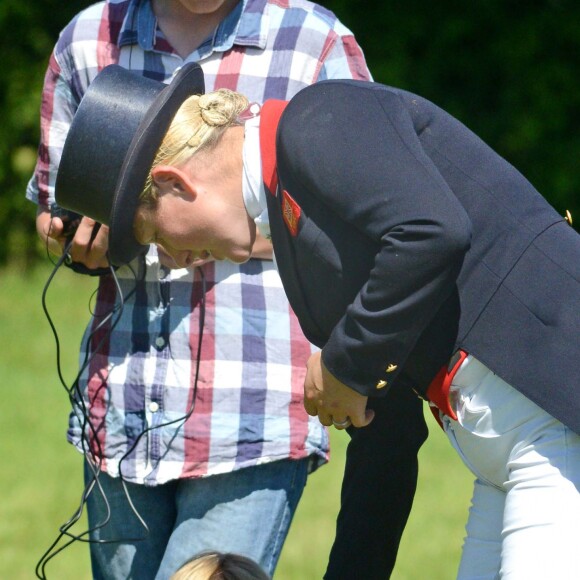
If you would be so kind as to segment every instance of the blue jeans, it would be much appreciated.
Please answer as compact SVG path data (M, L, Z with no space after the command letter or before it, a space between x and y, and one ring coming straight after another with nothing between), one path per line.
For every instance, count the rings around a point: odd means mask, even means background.
M93 576L96 580L107 579L167 580L180 567L199 552L210 550L242 554L258 562L267 573L273 574L294 513L306 483L309 458L299 460L283 460L200 479L184 479L153 487L128 483L126 485L132 503L149 529L148 533L133 511L127 499L121 480L101 472L98 479L110 507L110 519L106 525L99 527L99 523L107 520L107 506L97 485L87 500L87 505L91 540L90 547ZM86 465L85 477L89 482L93 475Z

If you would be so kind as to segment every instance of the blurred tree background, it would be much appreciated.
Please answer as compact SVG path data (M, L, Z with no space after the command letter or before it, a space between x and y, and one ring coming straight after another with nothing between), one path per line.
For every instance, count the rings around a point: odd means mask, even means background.
M480 2L453 0L395 2L391 0L320 0L321 4L333 10L354 32L365 52L375 80L410 90L429 98L459 118L526 175L561 213L569 209L576 218L575 228L580 222L580 213L578 157L580 153L580 5L572 0L487 0ZM19 0L1 0L0 5L0 32L3 38L0 101L0 265L15 263L24 268L33 264L41 254L34 228L34 206L23 198L26 184L34 166L38 136L38 115L42 82L49 54L60 30L78 11L90 3L85 0L23 2Z

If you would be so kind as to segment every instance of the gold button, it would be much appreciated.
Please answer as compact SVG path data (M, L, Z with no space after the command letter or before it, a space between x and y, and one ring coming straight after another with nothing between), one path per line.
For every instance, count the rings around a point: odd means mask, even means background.
M381 389L388 385L386 380L379 380L376 385L376 389Z
M566 210L565 215L565 219L572 227L573 221L572 216L570 211L568 210Z
M387 366L386 371L388 373L390 373L394 371L398 368L398 365L392 363Z

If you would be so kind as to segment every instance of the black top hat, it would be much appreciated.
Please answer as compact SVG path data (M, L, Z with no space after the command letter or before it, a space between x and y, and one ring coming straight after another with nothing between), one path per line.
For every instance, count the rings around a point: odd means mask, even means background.
M116 266L125 265L148 248L138 243L133 234L133 221L146 180L158 149L173 118L182 103L191 95L204 93L204 78L200 65L189 62L179 70L169 85L149 79L116 65L106 66L95 78L82 99L67 135L57 175L55 191L56 201L60 206L89 217L109 226L109 254L111 262Z

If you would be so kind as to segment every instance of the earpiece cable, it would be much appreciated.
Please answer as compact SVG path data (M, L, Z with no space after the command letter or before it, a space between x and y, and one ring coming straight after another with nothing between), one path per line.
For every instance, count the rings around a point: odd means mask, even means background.
M90 421L87 407L80 384L83 374L119 322L126 301L133 296L137 289L138 275L132 270L135 280L135 286L125 297L115 270L111 268L111 274L116 286L118 301L104 317L94 327L85 339L84 359L71 386L67 385L62 372L60 339L56 327L49 312L46 301L48 290L58 270L66 262L71 242L65 248L63 255L58 258L42 292L42 306L55 340L57 374L62 385L67 392L73 413L78 417L81 423L81 448L86 458L86 462L93 475L85 485L79 506L69 520L60 526L58 536L41 557L36 566L36 576L42 580L46 580L46 566L50 560L76 541L91 543L111 543L123 541L141 541L147 538L150 530L136 508L130 496L122 470L123 463L132 453L143 436L152 430L185 423L194 412L197 393L205 319L205 304L206 280L202 268L196 268L194 276L199 273L201 284L199 327L196 362L196 370L190 406L182 417L144 429L119 461L119 473L126 498L133 512L144 529L145 534L136 538L117 538L109 540L91 540L88 536L97 529L105 527L111 519L111 509L105 493L99 481L103 452L95 427ZM70 530L81 519L85 505L91 493L98 493L105 503L106 515L102 521L79 534L73 534ZM93 340L105 328L105 332L96 345L92 345ZM68 538L63 545L57 546L64 538ZM97 315L89 308L94 319Z

